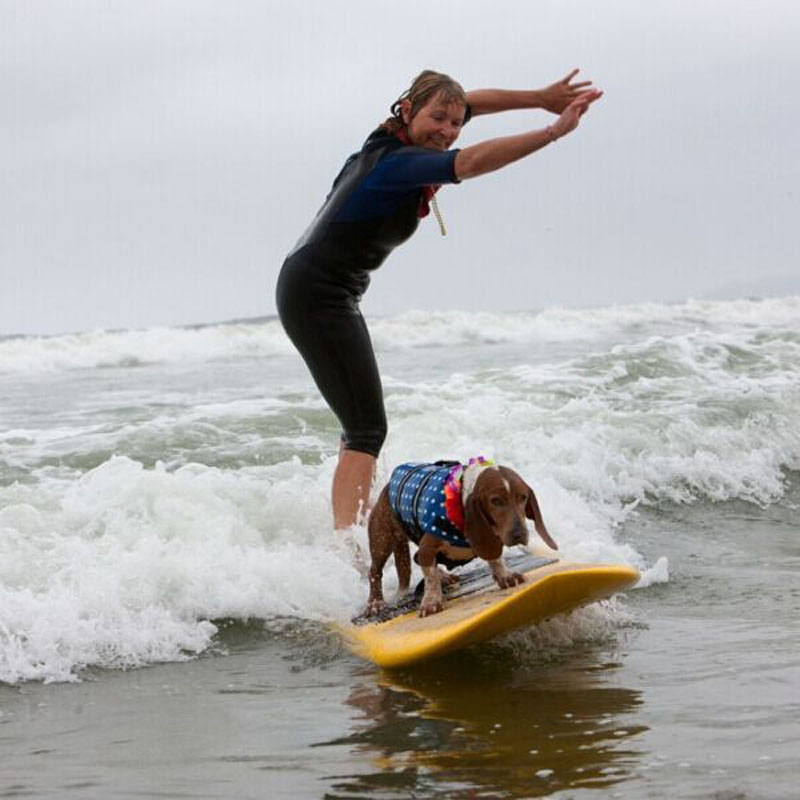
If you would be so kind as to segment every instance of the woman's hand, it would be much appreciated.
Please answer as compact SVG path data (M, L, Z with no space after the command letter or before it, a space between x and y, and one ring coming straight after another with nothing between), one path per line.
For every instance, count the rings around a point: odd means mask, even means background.
M554 139L565 135L577 128L581 117L588 109L591 104L600 98L603 94L602 90L593 89L587 91L581 92L571 101L563 111L556 122L548 127L551 132Z
M562 79L542 89L533 90L481 89L466 92L466 98L474 117L480 115L519 109L541 108L556 114L561 114L569 105L574 100L586 91L592 85L591 81L572 82L580 70L574 69Z
M581 95L586 93L586 87L591 86L592 82L586 81L571 83L578 73L580 69L574 69L564 78L539 91L541 107L555 114L562 114L571 103Z
M460 179L470 178L489 173L506 166L533 153L576 128L582 115L588 110L589 106L603 95L602 91L594 89L580 93L573 99L554 123L546 128L529 131L525 133L488 140L459 150L456 155L454 165L455 174Z

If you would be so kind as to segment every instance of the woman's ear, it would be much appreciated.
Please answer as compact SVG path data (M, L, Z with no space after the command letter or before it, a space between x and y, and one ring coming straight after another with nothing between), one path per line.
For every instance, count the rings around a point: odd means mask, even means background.
M465 537L476 556L485 560L493 560L502 556L503 544L501 540L495 533L492 519L484 507L477 491L473 491L469 496L465 505Z
M400 107L400 111L401 117L405 125L410 124L411 118L411 109L412 105L410 100L408 98L401 100Z
M525 512L527 518L533 520L536 531L542 539L551 549L558 550L558 546L552 538L546 528L541 514L535 494L530 486L525 484L528 495L528 499L526 503Z

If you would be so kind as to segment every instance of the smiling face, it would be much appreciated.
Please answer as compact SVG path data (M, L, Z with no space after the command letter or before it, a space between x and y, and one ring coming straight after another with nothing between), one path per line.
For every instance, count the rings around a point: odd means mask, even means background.
M401 112L411 142L416 146L443 151L448 149L457 139L463 125L466 108L462 103L444 101L440 93L432 97L412 118L410 101L404 100L401 106Z

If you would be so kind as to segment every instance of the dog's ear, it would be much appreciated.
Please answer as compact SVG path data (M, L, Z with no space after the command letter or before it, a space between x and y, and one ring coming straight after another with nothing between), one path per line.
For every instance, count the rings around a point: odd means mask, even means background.
M469 496L465 504L465 536L476 556L485 560L493 560L501 556L504 544L494 531L494 524L488 512L484 506L485 502L478 491L473 491Z
M530 519L534 522L535 529L544 542L552 549L557 550L558 546L552 538L546 528L541 514L535 494L531 487L525 483L528 495L525 509L526 517Z

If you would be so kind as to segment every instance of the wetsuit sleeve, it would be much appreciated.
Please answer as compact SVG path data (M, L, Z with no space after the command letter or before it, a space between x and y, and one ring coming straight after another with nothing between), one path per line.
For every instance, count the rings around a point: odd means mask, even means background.
M458 150L450 150L442 152L423 148L404 147L386 156L374 169L368 180L371 189L400 191L418 188L423 186L448 184L461 182L455 172L454 163Z
M384 141L388 140L393 145L391 150L380 158L363 178L354 182L332 221L337 222L347 222L385 217L393 214L400 208L415 202L418 207L421 188L425 186L449 184L460 182L453 166L458 150L440 151L417 147L400 145L394 138L383 135ZM381 134L378 130L367 141L367 146ZM358 158L364 158L363 152Z

